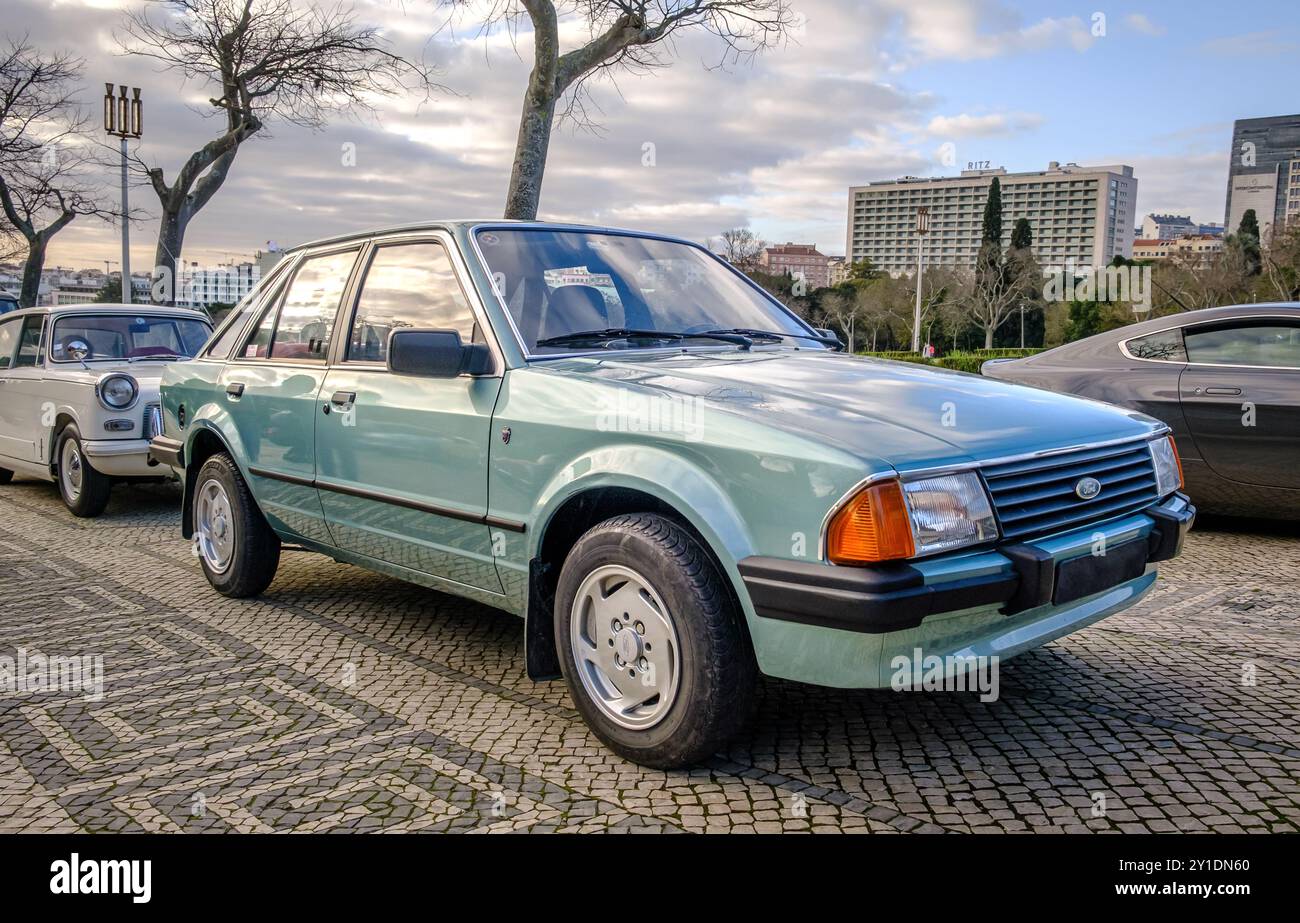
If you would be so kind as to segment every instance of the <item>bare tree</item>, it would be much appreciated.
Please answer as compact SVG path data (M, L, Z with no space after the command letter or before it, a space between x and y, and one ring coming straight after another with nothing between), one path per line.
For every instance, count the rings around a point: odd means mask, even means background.
M936 318L952 307L968 305L973 295L973 277L970 272L956 267L940 265L927 270L922 276L921 323L923 345L927 338L925 333ZM900 338L905 342L911 343L915 315L916 293L916 275L896 281L895 293L889 304L889 313L900 324L906 335Z
M821 308L826 317L838 327L844 335L847 351L852 354L856 349L859 326L864 323L870 328L874 349L876 333L885 322L880 306L863 297L862 291L851 292L837 289L825 293L821 300Z
M1156 306L1156 314L1194 310L1249 300L1251 288L1249 257L1239 248L1227 248L1209 257L1189 249L1176 250L1153 268L1153 287L1162 299Z
M1036 288L1041 283L1041 275L1037 272L1030 250L1011 250L1004 261L981 262L976 268L970 299L970 318L985 334L985 349L992 348L994 333L1023 302L1032 299Z
M26 39L8 39L0 50L0 211L5 219L0 248L25 252L20 304L35 306L49 240L78 216L91 215L111 220L115 213L103 203L92 177L103 167L102 149L89 138L87 117L77 104L74 86L80 76L81 61L67 54L40 52Z
M112 222L119 215L111 205L104 204L100 189L90 178L105 167L100 150L87 141L78 146L66 142L62 148L47 147L48 154L8 169L0 178L0 205L6 218L26 243L26 247L20 303L27 308L36 304L48 244L55 235L79 216L92 216Z
M1293 224L1279 230L1275 230L1263 255L1263 274L1266 280L1268 296L1284 301L1300 301L1300 224Z
M525 91L504 217L531 221L536 218L553 124L560 99L569 100L563 114L585 123L584 92L589 78L624 70L642 72L667 64L673 38L683 30L697 29L713 34L722 44L721 64L745 60L781 42L795 21L788 0L495 0L487 22L504 24L514 32L524 21L530 23L534 39L533 64ZM561 19L581 20L586 40L578 47L561 52ZM442 0L455 6L466 0Z
M391 96L413 89L427 93L434 86L427 68L392 51L377 27L358 25L351 7L297 7L291 0L166 0L131 13L119 42L126 53L159 61L165 69L213 90L210 115L223 118L223 131L189 156L169 183L162 168L139 162L162 206L154 273L155 300L170 301L175 284L175 269L190 221L225 182L240 147L274 120L317 129L334 113L372 113L374 96Z
M722 256L734 266L743 271L752 270L758 263L759 257L767 244L749 228L735 228L723 232L720 236L722 244Z

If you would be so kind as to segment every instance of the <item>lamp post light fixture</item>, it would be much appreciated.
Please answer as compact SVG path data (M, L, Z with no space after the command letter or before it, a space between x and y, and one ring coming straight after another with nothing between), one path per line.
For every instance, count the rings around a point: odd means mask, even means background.
M918 263L916 283L917 287L911 350L915 353L920 353L920 330L922 311L923 246L925 238L929 231L930 219L928 206L919 206L916 215L916 231L917 237Z
M143 114L140 88L132 88L128 98L128 86L120 85L118 95L114 95L114 83L105 83L106 91L103 102L104 114L104 128L107 134L120 138L121 162L122 257L121 261L122 289L122 302L130 305L133 296L130 273L128 203L128 139L140 139L143 128Z

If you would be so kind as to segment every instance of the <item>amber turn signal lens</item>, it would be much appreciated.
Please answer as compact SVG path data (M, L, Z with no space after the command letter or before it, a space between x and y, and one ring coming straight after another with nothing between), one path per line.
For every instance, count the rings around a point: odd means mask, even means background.
M829 524L827 536L827 557L832 563L852 565L907 558L914 554L914 544L911 527L901 484L894 479L867 487L858 493L836 513Z
M1185 480L1181 463L1181 459L1175 440L1172 435L1169 438L1169 442L1177 469L1178 475L1178 489L1183 489L1185 486Z

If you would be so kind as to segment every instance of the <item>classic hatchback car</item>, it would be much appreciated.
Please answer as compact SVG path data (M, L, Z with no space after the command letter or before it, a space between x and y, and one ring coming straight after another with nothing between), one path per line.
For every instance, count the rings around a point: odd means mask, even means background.
M0 317L0 483L8 483L15 473L56 481L65 504L78 517L97 517L107 505L114 480L173 476L148 457L149 439L161 430L157 386L163 367L174 359L188 357L201 347L212 331L208 321L191 310L99 304L22 310Z
M1167 427L1140 414L966 375L849 356L722 260L691 242L631 232L546 224L449 222L329 239L293 250L195 360L168 368L163 383L164 432L151 443L154 457L184 473L184 525L211 585L230 597L260 593L273 580L282 541L492 605L524 617L526 668L533 678L564 676L577 707L598 736L619 754L655 767L688 765L718 748L745 718L757 673L838 687L889 687L893 658L921 650L961 669L962 657L1016 655L1132 605L1156 581L1154 563L1175 555L1192 518Z
M1118 404L1154 416L1169 425L1181 450L1189 497L1205 512L1300 520L1300 305L1285 303L1230 306L1177 314L1123 327L1023 359L992 360L983 366L984 375Z

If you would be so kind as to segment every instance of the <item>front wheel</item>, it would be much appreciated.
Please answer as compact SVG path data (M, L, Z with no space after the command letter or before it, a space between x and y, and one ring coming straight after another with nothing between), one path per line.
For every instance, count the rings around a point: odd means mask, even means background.
M75 425L69 425L60 432L56 448L58 463L58 486L62 500L73 515L82 518L98 517L105 509L110 499L112 480L92 467L84 452L79 433Z
M277 570L282 543L258 509L239 470L229 455L220 452L208 459L201 468L196 480L193 504L193 527L195 546L204 573L212 587L225 596L239 598L258 595L269 586Z
M619 516L597 525L582 536L567 557L560 576L555 605L555 629L562 670L572 698L589 727L611 750L639 764L657 768L677 768L694 764L720 749L748 718L758 672L740 612L719 570L699 541L676 522L652 513Z
M10 483L14 475L14 472L8 469L0 468L0 485L4 485Z

